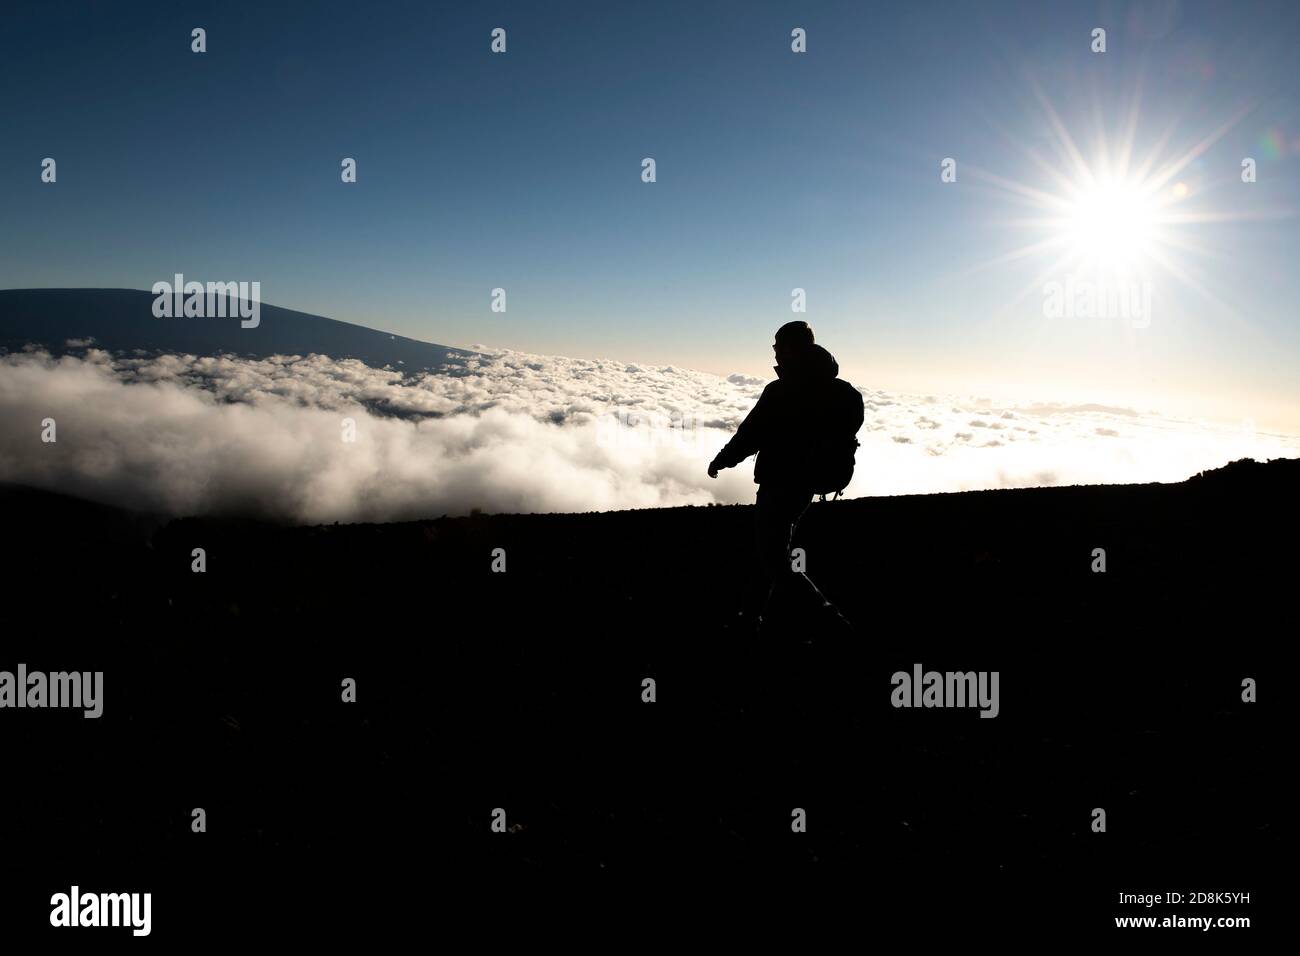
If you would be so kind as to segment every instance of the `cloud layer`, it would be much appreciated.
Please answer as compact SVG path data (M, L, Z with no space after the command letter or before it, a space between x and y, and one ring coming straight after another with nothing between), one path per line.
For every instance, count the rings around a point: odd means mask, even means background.
M475 507L492 512L596 511L753 500L752 459L711 481L705 467L755 401L765 382L742 375L723 377L677 368L489 350L464 364L413 374L315 355L268 358L117 355L87 347L58 359L40 350L0 356L0 479L169 514L251 513L305 522L394 520L464 513ZM1092 405L998 406L990 401L863 391L867 413L850 496L931 492L1062 484L1176 480L1246 455L1261 458L1300 455L1300 440ZM44 419L55 419L57 442L41 441Z

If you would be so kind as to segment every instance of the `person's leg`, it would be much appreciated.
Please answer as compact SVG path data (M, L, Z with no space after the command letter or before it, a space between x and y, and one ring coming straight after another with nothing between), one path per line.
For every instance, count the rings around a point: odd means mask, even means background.
M812 492L771 484L759 486L756 511L756 599L756 613L760 614L770 605L775 592L793 575L790 554L794 531L812 500Z
M777 494L774 486L760 484L757 492L754 516L754 535L748 563L749 567L743 609L743 614L750 623L756 621L766 605L774 583L775 568L779 562L781 546L781 532L778 510L776 506Z
M756 503L755 550L753 585L748 595L745 614L750 622L761 620L770 624L775 617L787 617L807 643L813 633L852 634L853 629L804 571L794 571L791 555L795 534L814 497L812 492L770 484L760 485Z
M852 625L826 597L804 570L786 576L791 583L792 599L812 613L812 620L817 631L824 635L851 636L855 633ZM791 545L800 520L806 513L807 503L795 518L791 531ZM804 643L812 643L811 634L804 636ZM809 494L808 504L814 495Z

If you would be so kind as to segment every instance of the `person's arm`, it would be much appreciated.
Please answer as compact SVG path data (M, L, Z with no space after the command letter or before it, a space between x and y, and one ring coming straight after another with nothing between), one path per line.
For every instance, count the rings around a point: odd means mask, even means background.
M759 451L765 435L767 418L768 394L775 381L765 388L758 401L742 422L737 431L710 463L709 472L712 477L716 477L717 471L737 465L745 459Z

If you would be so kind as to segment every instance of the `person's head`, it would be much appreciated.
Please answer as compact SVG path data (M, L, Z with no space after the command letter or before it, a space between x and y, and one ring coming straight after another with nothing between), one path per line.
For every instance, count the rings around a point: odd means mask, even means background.
M785 324L777 330L773 347L778 366L785 359L814 344L814 334L812 329L805 321L797 320Z

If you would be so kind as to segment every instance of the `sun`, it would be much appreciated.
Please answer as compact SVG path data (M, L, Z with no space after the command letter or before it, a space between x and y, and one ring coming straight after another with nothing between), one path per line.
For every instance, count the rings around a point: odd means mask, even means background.
M1064 237L1080 265L1098 267L1117 272L1128 272L1142 268L1155 250L1158 240L1157 229L1158 211L1147 190L1138 182L1107 178L1093 182L1079 189L1075 197L1066 201L1062 225Z
M1266 214L1212 205L1215 182L1202 167L1205 153L1250 112L1243 107L1210 130L1192 130L1185 149L1172 144L1187 117L1176 116L1159 130L1141 120L1138 89L1111 114L1095 102L1090 112L1083 107L1072 125L1059 114L1035 81L1029 86L1042 110L1041 121L1029 116L1030 127L1047 131L1046 137L1005 136L1012 160L1004 172L966 165L965 172L1005 205L1008 217L990 217L990 224L1017 230L1016 242L965 272L1024 265L1031 275L1001 310L1007 312L1057 286L1086 287L1098 301L1116 291L1159 286L1164 300L1174 301L1185 287L1218 308L1232 311L1212 290L1208 275L1222 247L1216 230L1225 223L1265 218Z

